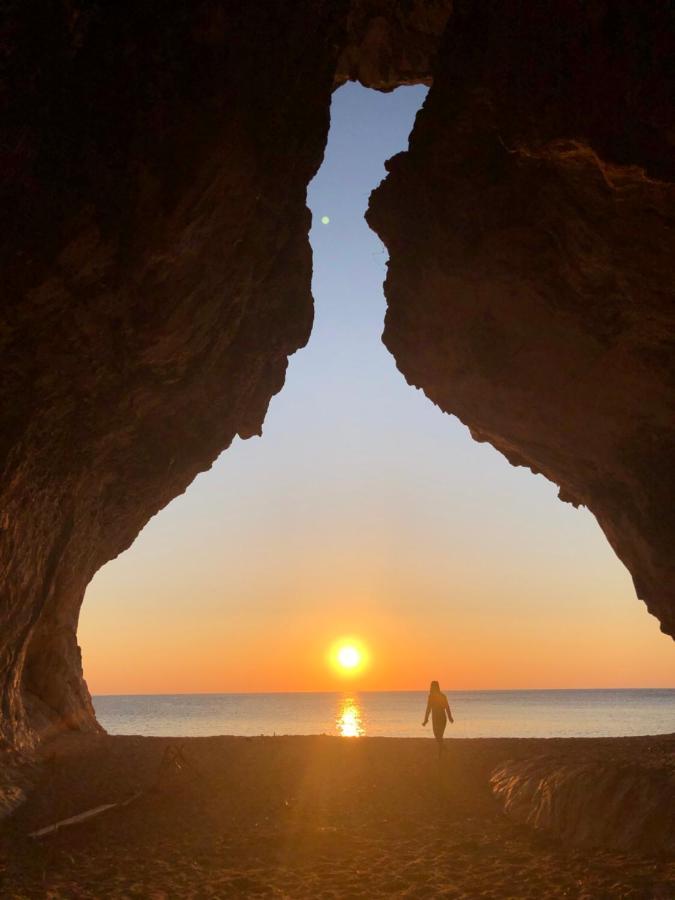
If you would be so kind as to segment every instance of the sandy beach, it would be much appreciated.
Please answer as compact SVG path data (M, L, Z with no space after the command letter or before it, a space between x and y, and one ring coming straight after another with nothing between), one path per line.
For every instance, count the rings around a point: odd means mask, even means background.
M508 819L490 791L489 774L504 759L520 760L554 750L562 758L592 753L599 758L643 759L646 753L673 762L674 737L621 739L514 739L450 740L439 764L432 740L419 739L304 737L223 737L180 739L71 735L48 743L32 773L33 786L25 803L3 825L0 853L0 894L7 898L92 898L109 897L186 898L231 897L344 898L352 897L555 898L637 898L665 900L675 896L675 860L666 854L627 854L604 848L573 847ZM31 832L99 805L127 801L92 818L40 838L28 837Z

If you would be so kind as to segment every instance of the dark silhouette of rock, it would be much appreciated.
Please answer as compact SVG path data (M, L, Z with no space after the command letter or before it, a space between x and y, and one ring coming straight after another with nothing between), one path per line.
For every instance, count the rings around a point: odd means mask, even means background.
M341 50L336 69L336 85L349 80L360 82L364 86L383 91L389 91L404 84L430 84L433 61L452 9L452 0L406 0L400 3L389 0L351 0L346 24L345 45Z
M672 64L675 53L675 13L669 3L522 3L457 3L438 58L433 86L413 128L409 150L388 161L389 176L372 195L367 218L391 254L385 286L388 308L383 339L409 383L422 388L431 400L466 423L477 441L489 441L515 465L526 465L560 485L560 499L588 506L633 578L636 590L667 633L675 635L675 186L675 85Z
M339 4L274 0L241 4L184 2L168 4L19 3L12 13L3 123L7 157L2 169L4 230L2 246L3 296L0 324L2 424L0 428L0 566L2 589L0 644L1 733L17 742L31 739L26 710L41 734L53 727L98 728L82 672L75 631L84 590L98 568L130 545L147 520L187 487L236 436L259 434L270 398L283 386L288 356L307 342L312 324L310 216L305 203L306 186L320 165L329 125L329 106L344 23Z
M666 4L645 2L520 4L483 2L457 4L437 62L432 60L450 3L272 0L113 4L25 1L7 9L4 51L2 206L3 210L0 402L0 736L19 746L61 728L98 729L83 675L75 631L84 590L97 569L128 547L146 522L211 464L236 435L259 434L270 397L282 388L288 356L308 341L312 319L306 187L322 160L332 87L351 77L381 89L435 77L408 154L395 158L368 216L391 250L385 340L407 378L518 464L527 464L561 485L561 497L590 506L663 628L675 632L673 586L673 253L671 21Z

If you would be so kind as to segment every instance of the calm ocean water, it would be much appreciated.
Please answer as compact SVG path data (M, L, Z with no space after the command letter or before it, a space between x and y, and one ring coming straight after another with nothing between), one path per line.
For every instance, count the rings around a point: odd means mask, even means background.
M426 701L426 692L210 694L94 696L94 704L99 721L110 733L164 736L324 734L359 736L419 737L431 734L430 725L421 727ZM644 689L636 690L558 690L447 692L456 723L445 734L457 737L581 737L675 733L675 689Z

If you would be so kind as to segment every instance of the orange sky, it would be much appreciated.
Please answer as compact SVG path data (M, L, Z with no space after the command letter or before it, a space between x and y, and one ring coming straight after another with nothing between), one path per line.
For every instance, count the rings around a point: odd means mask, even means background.
M452 689L673 686L673 650L671 640L658 632L655 622L631 595L630 580L618 565L611 596L598 598L573 614L552 597L550 606L534 611L526 601L502 587L498 603L473 605L459 588L456 598L447 598L444 614L426 613L419 598L388 611L386 597L354 593L323 594L320 605L298 595L295 611L283 601L276 609L254 609L245 600L238 611L231 602L181 602L162 590L151 605L121 620L113 598L109 604L103 579L95 586L96 598L109 615L93 615L83 631L86 673L93 693L138 693L339 689L345 682L325 660L330 644L343 635L355 635L365 643L370 653L370 666L348 683L366 691L422 688L433 676Z

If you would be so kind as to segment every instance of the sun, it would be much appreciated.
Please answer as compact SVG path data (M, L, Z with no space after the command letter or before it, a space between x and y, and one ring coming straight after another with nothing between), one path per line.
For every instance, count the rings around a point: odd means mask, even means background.
M328 653L328 660L332 667L342 676L352 676L361 673L369 662L369 653L363 642L357 638L350 637L337 640L332 645Z
M337 657L339 664L344 668L350 669L358 666L361 659L361 655L358 649L351 645L345 645L338 650Z

